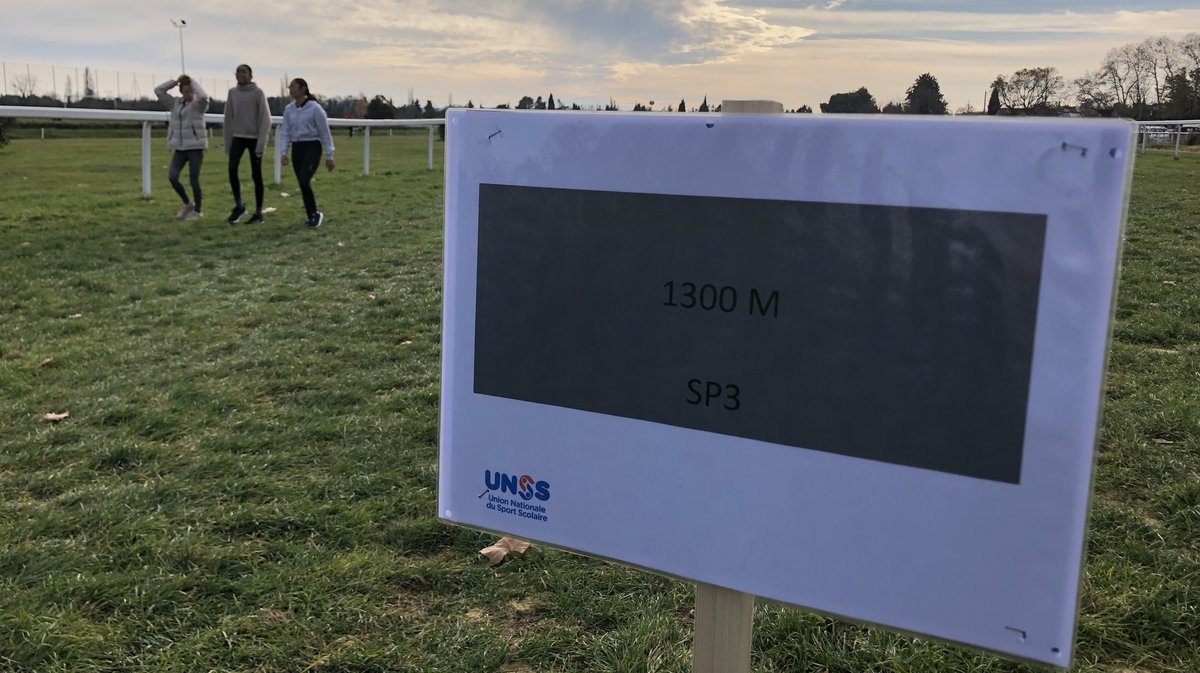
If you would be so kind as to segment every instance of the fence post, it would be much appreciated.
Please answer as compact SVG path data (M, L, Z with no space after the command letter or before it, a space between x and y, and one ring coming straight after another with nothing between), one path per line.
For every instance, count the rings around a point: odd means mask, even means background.
M151 194L151 174L150 143L151 141L150 122L146 121L142 126L142 189L144 198L150 198Z
M1176 132L1175 136L1176 138L1174 154L1174 159L1179 160L1181 156L1181 141L1183 133L1183 125L1181 121L1176 127Z
M432 171L433 165L433 157L434 135L434 125L430 124L428 128L429 129L428 138L428 153L427 168Z
M275 127L274 153L274 185L281 185L281 156L286 148L281 148L280 144L281 142L282 124Z
M364 127L363 140L363 176L370 176L370 149L371 127L369 126Z

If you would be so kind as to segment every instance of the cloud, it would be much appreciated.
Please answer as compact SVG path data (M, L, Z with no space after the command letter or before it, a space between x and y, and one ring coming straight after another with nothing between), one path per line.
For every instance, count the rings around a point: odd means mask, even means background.
M775 24L759 9L733 7L719 0L562 0L550 3L539 0L500 0L484 5L465 0L379 1L305 7L310 21L320 26L320 40L314 43L309 30L286 36L290 48L262 55L274 69L298 67L287 63L286 56L320 45L316 71L347 84L359 74L388 73L426 90L429 82L455 79L460 90L476 84L494 90L503 85L515 90L576 83L578 89L602 89L603 82L617 83L660 69L735 62L750 55L796 44L813 32L797 24Z
M1181 36L1200 24L1200 9L1101 12L1055 11L1000 12L862 10L856 5L853 11L828 12L816 7L763 9L764 18L779 26L802 26L816 35L828 38L840 36L865 37L883 36L919 39L929 36L952 38L969 34L974 39L989 41L1010 41L1015 34L1038 38L1049 35L1092 34L1099 35L1127 36L1129 40L1140 40L1152 35L1172 35Z
M432 58L448 65L495 60L524 64L527 68L544 72L549 76L607 70L614 73L625 70L624 64L649 63L683 65L729 61L746 54L795 43L812 32L796 25L782 26L768 22L759 10L731 7L718 0L668 0L664 2L606 0L547 2L528 0L510 0L491 3L482 11L474 2L409 2L402 13L393 12L386 3L365 3L346 5L321 17L326 36L342 42L349 48L366 49L399 65L418 66Z
M1069 78L1097 67L1107 49L1161 35L1177 39L1200 24L1200 9L1185 0L1139 0L1138 11L1116 11L1122 0L937 0L598 0L365 0L352 3L311 3L298 0L209 0L201 4L166 3L151 10L132 0L76 0L67 14L43 3L19 3L5 12L5 21L20 27L0 43L0 59L12 66L32 62L40 80L58 83L87 65L104 70L104 90L117 80L108 71L121 69L121 87L128 87L133 70L143 94L156 82L140 73L172 73L179 65L179 34L167 19L186 18L187 68L215 93L224 89L237 62L251 62L261 85L272 94L283 75L304 76L322 95L381 94L398 98L408 89L443 105L447 93L493 104L553 91L557 100L616 98L627 107L635 100L678 100L678 96L764 97L814 105L832 94L866 84L881 102L902 92L922 71L936 74L953 105L980 97L977 90L998 73L1038 65L1055 65Z

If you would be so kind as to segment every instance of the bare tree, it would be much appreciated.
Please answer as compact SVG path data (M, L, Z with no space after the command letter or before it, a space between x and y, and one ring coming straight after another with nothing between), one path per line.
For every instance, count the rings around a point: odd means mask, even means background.
M1109 51L1102 62L1100 72L1111 96L1115 104L1124 107L1130 107L1132 102L1136 97L1136 93L1138 86L1135 81L1136 73L1131 71L1128 65L1127 59L1123 58L1119 48L1114 48Z
M1200 69L1200 33L1190 33L1182 38L1178 44L1181 54L1185 60L1187 69Z
M1074 80L1072 84L1076 101L1081 106L1097 111L1111 111L1117 101L1110 86L1104 70L1095 72L1089 72Z
M19 75L12 78L12 85L20 97L24 98L27 102L32 98L35 93L37 85L37 77L29 74Z
M1189 110L1192 93L1187 93L1192 81L1200 81L1200 61L1200 34L1192 33L1177 41L1164 37L1151 38L1139 43L1130 43L1110 50L1104 58L1098 71L1087 73L1073 81L1073 91L1080 105L1099 110L1116 110L1118 114L1144 118L1149 115L1152 107L1159 114L1178 114L1179 105Z
M1149 38L1143 43L1153 64L1154 72L1155 104L1161 105L1164 101L1166 94L1167 81L1180 72L1183 65L1184 56L1178 43L1166 37Z
M1153 80L1151 72L1152 66L1148 59L1144 45L1131 43L1109 50L1102 67L1110 74L1119 103L1135 111L1136 116L1141 117L1145 107L1149 101L1149 95Z
M997 77L993 84L998 90L1006 106L1029 113L1043 112L1057 101L1065 85L1064 79L1053 66L1017 70L1010 78Z

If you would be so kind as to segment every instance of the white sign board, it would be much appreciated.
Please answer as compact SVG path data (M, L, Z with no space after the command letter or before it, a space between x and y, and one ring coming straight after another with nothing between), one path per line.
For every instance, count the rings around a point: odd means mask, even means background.
M446 521L505 533L815 610L1065 667L1071 658L1095 440L1130 169L1132 126L1111 121L453 111L448 116L444 340L439 510Z

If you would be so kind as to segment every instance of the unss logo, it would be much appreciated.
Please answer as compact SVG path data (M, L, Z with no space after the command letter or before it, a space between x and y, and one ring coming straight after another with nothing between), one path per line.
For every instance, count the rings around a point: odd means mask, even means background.
M541 501L548 501L550 497L550 484L543 480L537 480L526 473L519 476L497 471L485 470L485 485L490 491L508 492L518 496L525 500L531 500L535 498Z

